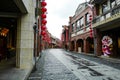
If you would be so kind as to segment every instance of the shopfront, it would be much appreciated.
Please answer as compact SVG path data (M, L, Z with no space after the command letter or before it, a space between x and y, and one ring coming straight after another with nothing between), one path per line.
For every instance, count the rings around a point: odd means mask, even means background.
M102 43L102 49L103 55L107 56L105 55L107 55L111 57L113 57L120 58L120 28L119 27L114 29L108 30L103 32L102 37L102 41L101 39Z
M15 57L15 52L16 54L15 50L16 44L16 34L17 30L16 32L17 24L17 20L14 18L10 18L0 17L0 60L7 59L11 59L9 58Z

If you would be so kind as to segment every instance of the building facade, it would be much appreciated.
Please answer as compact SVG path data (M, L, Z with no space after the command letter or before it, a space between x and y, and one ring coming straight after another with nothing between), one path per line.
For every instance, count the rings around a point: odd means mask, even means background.
M33 24L34 24L36 20L35 19L35 7L36 1L32 0L1 0L0 3L0 58L1 60L6 59L4 58L10 59L14 57L15 66L12 66L22 69L32 69L35 63L34 56L34 35Z
M94 50L94 46L93 37L95 36L91 35L91 32L90 31L92 30L91 26L91 22L89 18L90 18L90 15L92 15L92 11L90 6L86 5L89 3L86 2L81 4L80 4L76 10L74 16L72 17L70 17L69 22L69 29L70 45L70 50L73 51L80 52L91 53L93 54Z
M119 25L120 19L120 0L101 0L99 1L95 0L91 0L91 3L95 5L94 6L96 10L96 15L94 16L96 16L93 21L94 35L94 49L95 47L94 53L97 55L103 55L113 57L120 57L120 32L119 34L120 28L120 23Z
M61 26L63 27L61 37L62 44L62 48L66 49L67 51L69 48L69 26L65 25Z
M70 45L70 50L73 51L80 52L91 53L98 56L105 55L103 56L116 57L120 58L120 33L119 35L120 27L120 23L119 25L120 17L120 0L98 0L90 0L89 4L87 3L80 4L76 10L75 15L72 17L70 17L69 24ZM92 21L90 21L90 16L92 12ZM91 36L91 31L92 33L92 39Z

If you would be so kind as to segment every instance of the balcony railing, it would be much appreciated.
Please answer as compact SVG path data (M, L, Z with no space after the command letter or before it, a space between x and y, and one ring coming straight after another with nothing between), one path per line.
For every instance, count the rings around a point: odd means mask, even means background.
M120 5L117 6L110 10L106 12L101 15L96 17L95 19L94 17L93 24L104 20L116 14L120 13Z

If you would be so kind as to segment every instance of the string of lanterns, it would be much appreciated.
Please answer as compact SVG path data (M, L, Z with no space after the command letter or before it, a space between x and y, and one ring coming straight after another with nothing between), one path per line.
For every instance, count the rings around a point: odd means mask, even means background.
M92 13L90 13L89 17L90 25L89 23L90 35L91 39L93 37L93 33L92 24L93 17Z
M46 42L50 43L50 37L49 37L46 25L47 23L46 16L47 18L46 14L47 10L46 8L47 2L46 4L45 0L44 0L42 1L41 2L41 30L42 40L44 40Z

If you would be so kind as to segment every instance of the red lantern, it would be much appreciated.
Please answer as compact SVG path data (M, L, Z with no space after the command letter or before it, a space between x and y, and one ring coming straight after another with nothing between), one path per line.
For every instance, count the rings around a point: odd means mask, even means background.
M93 34L91 32L90 35L91 39L93 36Z
M89 26L91 27L92 25L90 22Z
M93 28L90 27L89 29L91 30Z
M47 11L48 10L44 7L42 7L41 10L43 13Z
M42 31L43 30L46 30L46 26L41 26Z
M48 4L44 1L42 2L41 3L42 8L43 7L47 5Z
M45 31L41 31L41 35L43 36L47 33Z
M94 30L90 29L90 33L92 33L92 31Z
M46 18L46 14L41 14L41 18Z
M46 38L44 37L41 39L46 40Z
M92 21L92 15L90 15L89 18L90 21Z
M46 25L47 22L44 18L41 23L44 25Z

